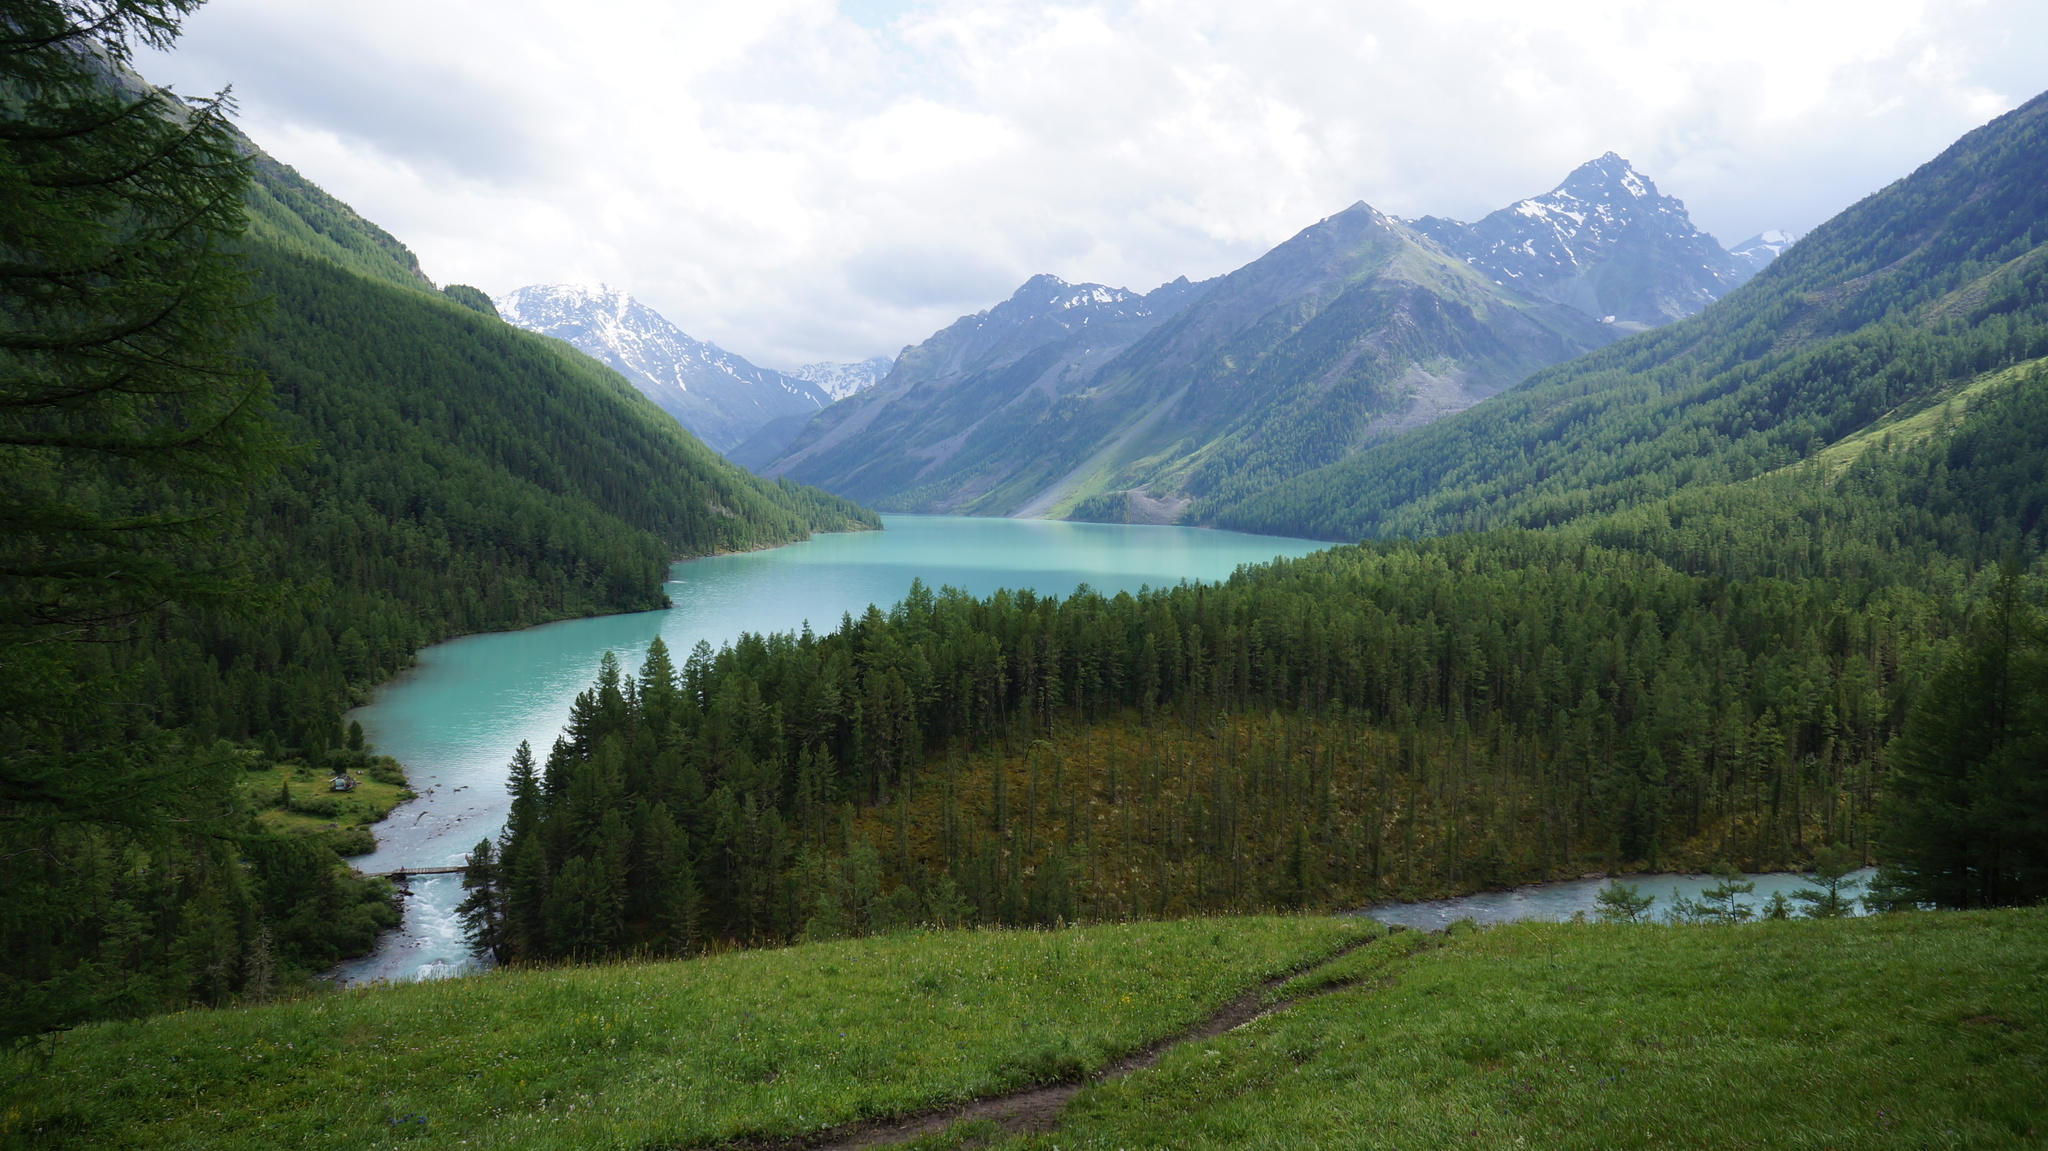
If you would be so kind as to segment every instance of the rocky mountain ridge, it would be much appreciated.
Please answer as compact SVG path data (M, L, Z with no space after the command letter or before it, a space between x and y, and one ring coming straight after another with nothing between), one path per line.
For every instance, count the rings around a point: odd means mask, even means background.
M886 371L887 357L852 364L812 363L792 374L761 367L714 344L692 338L653 309L624 291L604 285L556 284L521 287L491 301L502 318L516 326L563 340L621 373L642 392L717 451L730 452L768 425L797 418L796 424L838 399L868 385Z
M880 385L814 416L782 446L750 442L741 461L891 510L1159 521L1182 520L1471 406L1543 367L1696 311L1747 278L1791 241L1784 233L1760 234L1734 255L1692 223L1682 201L1663 195L1623 157L1609 153L1574 170L1553 191L1516 202L1472 225L1435 217L1403 221L1361 203L1320 221L1242 269L1196 286L1180 281L1148 294L1036 276L1002 304L963 319L904 353Z
M817 415L762 472L773 477L804 471L839 475L848 487L876 499L947 473L966 448L972 457L986 450L978 441L985 430L1032 422L1042 411L1147 332L1197 298L1206 286L1181 278L1145 294L1099 284L1071 284L1053 275L1033 276L1008 299L983 312L964 317L922 343L905 350L885 380Z
M835 402L875 384L885 377L894 366L895 356L877 356L853 363L825 362L806 364L787 374L811 384Z
M1340 540L1557 525L1676 497L1685 489L1784 474L1853 437L1892 441L1868 433L1969 406L1958 396L2008 368L2048 356L2048 146L2048 93L1968 133L1937 157L1839 213L1784 250L1766 271L1696 315L1537 374L1496 400L1215 510L1206 522L1223 527ZM2038 500L2000 530L2033 533L2043 521ZM2015 470L2009 481L2021 490L2038 483L2039 471ZM1688 553L1705 558L1720 546L1689 536ZM1678 511L1657 511L1656 521L1678 523Z
M959 321L903 355L882 385L820 414L766 470L894 510L1172 520L1197 500L1237 488L1243 475L1285 476L1339 457L1361 444L1468 405L1541 366L1611 341L1620 331L1562 306L1509 293L1394 218L1360 204L1317 223L1245 268L1200 285L1178 280L1148 294L1036 276L999 306Z
M1772 249L1762 235L1742 258L1732 254L1693 224L1683 202L1663 194L1625 159L1611 151L1578 167L1550 192L1518 201L1471 224L1432 216L1405 222L1501 285L1571 306L1592 316L1636 331L1692 315L1748 278L1784 245Z

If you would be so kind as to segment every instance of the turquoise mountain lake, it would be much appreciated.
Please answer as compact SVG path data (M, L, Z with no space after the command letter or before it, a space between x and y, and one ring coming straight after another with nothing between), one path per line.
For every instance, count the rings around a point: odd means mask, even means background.
M657 635L680 662L700 639L716 647L743 633L836 628L842 615L900 601L914 578L984 596L1004 587L1065 596L1083 582L1105 593L1227 578L1240 565L1319 551L1326 543L1187 528L958 517L886 516L885 531L826 535L782 548L686 561L673 566L669 610L559 622L524 630L459 638L421 652L417 665L379 690L371 704L352 713L377 749L404 762L420 799L402 806L378 829L379 850L353 862L365 872L457 865L479 840L499 834L507 809L506 766L522 739L543 757L564 724L574 697L590 685L607 650L632 670ZM462 897L458 876L412 879L404 924L371 956L343 965L339 977L353 983L450 973L466 963L455 907Z

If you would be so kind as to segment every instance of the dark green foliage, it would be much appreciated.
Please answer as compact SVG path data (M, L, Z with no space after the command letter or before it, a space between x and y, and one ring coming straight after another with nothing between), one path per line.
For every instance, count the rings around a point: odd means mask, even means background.
M1840 918L1854 913L1856 900L1852 892L1861 882L1847 878L1862 862L1840 846L1829 846L1816 852L1813 861L1814 886L1797 890L1792 897L1805 907L1805 914L1814 918Z
M1119 490L1088 497L1076 503L1066 518L1072 521L1103 523L1129 523L1129 492Z
M17 645L51 642L41 628L104 625L172 599L220 601L239 590L231 572L210 568L203 545L229 523L243 489L276 465L266 386L233 353L250 322L246 272L222 250L243 230L239 201L250 180L219 98L191 103L151 90L131 91L110 81L108 69L127 57L127 36L167 44L184 6L164 3L83 4L11 4L0 27L0 630L0 680L19 688L32 670L13 663ZM9 715L34 706L33 692L7 701Z
M1611 881L1596 894L1598 917L1601 922L1630 923L1643 922L1647 913L1656 901L1656 896L1642 894L1636 886L1622 883L1619 879Z
M475 952L502 963L510 957L503 935L505 916L502 872L498 866L492 841L487 838L480 841L470 853L463 879L466 896L456 909L465 927L466 936Z
M1889 757L1892 770L1884 836L1888 862L1872 892L1880 903L1972 907L2026 904L2048 898L2048 633L2022 596L2017 565L2008 563L1966 642L1919 696Z
M339 712L358 692L408 664L416 649L454 635L611 611L663 607L661 584L672 558L786 542L813 531L870 526L872 515L808 488L759 480L719 459L596 362L447 301L359 277L333 265L255 243L251 254L275 309L248 351L273 380L283 428L308 449L255 495L242 535L244 552L260 575L304 589L274 611L255 616L210 613L171 622L131 655L146 693L174 721L216 736L276 740L279 747L312 755L344 744Z
M1637 860L1709 826L1742 826L1735 842L1762 861L1797 856L1806 837L1863 843L1881 750L1893 734L1939 607L1914 595L1767 580L1737 587L1556 537L1503 535L1335 551L1244 573L1229 583L1107 598L1084 591L1064 600L1007 592L983 599L919 588L887 615L873 609L826 635L745 637L723 651L693 653L672 696L658 670L633 685L613 669L584 698L547 768L545 832L514 830L506 858L534 843L552 844L535 878L585 858L560 908L578 917L559 939L535 933L532 954L563 954L609 938L616 949L653 941L631 920L599 916L596 876L630 871L636 849L622 813L658 807L695 846L707 932L744 941L860 932L895 880L921 890L946 877L983 922L1050 922L1087 908L1073 882L1076 824L1062 819L1065 838L1034 843L1036 815L1073 793L1054 773L1086 725L1150 714L1196 723L1220 713L1300 712L1340 732L1388 731L1417 746L1449 738L1484 792L1532 797L1489 881L1484 843L1469 844L1465 883L1546 877L1535 855L1549 851L1552 867L1633 839ZM1202 789L1187 850L1223 861L1233 851L1220 829L1293 810L1280 850L1255 884L1215 888L1227 907L1320 902L1331 836L1351 836L1343 822L1300 820L1297 758L1240 756L1235 790ZM1022 744L1052 738L1024 786L983 775L995 790L933 832L928 810L911 847L836 830L839 804L873 805L871 826L894 828L913 793L951 792L953 773L932 763L945 750ZM1403 759L1386 768L1418 783L1459 769ZM1372 843L1386 875L1405 872L1399 843Z
M1631 507L1678 491L1747 479L1790 464L1955 380L2048 354L2048 140L2048 97L2041 97L1971 133L1923 168L1828 221L1750 282L1694 317L1543 371L1495 400L1216 512L1217 525L1338 539L1516 526L1544 527Z
M443 294L466 307L493 318L499 318L494 305L484 292L470 285L450 284L442 289Z
M361 827L299 838L268 835L240 805L239 776L289 753L312 767L378 769L341 712L425 644L461 632L659 605L670 559L798 539L811 530L875 525L873 516L817 492L758 480L717 458L605 368L432 291L403 245L253 148L226 124L219 101L182 102L119 70L129 35L165 47L191 3L30 3L9 4L0 34L0 494L0 954L0 1040L93 1017L266 996L366 947L396 920L386 883L352 878L335 853L369 849ZM315 816L335 800L287 785L270 801Z
M233 353L249 322L246 274L224 250L242 228L240 200L249 180L219 99L190 103L118 80L132 40L163 47L190 4L138 2L67 4L10 3L0 24L0 583L0 948L0 1040L94 1015L133 1012L168 1002L219 1002L245 984L244 954L260 938L263 983L277 959L260 923L282 881L273 859L245 871L236 863L233 783L241 758L200 734L177 732L131 702L145 677L123 659L129 644L162 604L223 605L248 594L247 582L216 550L248 487L277 463L266 386ZM337 880L313 885L335 910L351 908L356 891ZM296 936L278 942L292 961L321 942Z
M243 138L242 149L250 155L256 178L245 199L251 237L294 254L322 260L369 278L418 290L432 289L413 252L392 235Z
M1600 867L1654 866L1686 846L1696 866L1722 855L1751 867L1791 865L1835 849L1845 871L1893 845L1874 818L1908 717L1937 706L1929 689L1964 625L1986 551L2035 527L2048 455L2048 374L2027 370L1957 406L1955 427L1907 445L1875 444L1833 473L1817 467L1672 500L1572 529L1374 543L1247 570L1226 583L1104 598L1084 589L1063 600L1007 591L984 599L917 586L888 614L874 609L825 635L747 636L717 654L701 647L684 666L667 736L620 737L621 805L658 799L695 847L707 934L742 940L855 933L890 920L884 901L908 887L929 910L942 882L972 920L999 923L1284 905L1502 885ZM1999 819L2038 819L2045 805L2005 775L2014 803ZM1741 915L1734 890L1678 914L1716 920ZM571 733L562 760L612 764L603 748ZM1137 749L1138 762L1108 763L1089 741ZM1068 816L1070 808L1143 825L1131 832ZM1247 744L1235 732L1267 716Z
M668 954L687 953L697 944L699 897L688 829L671 816L672 804L699 809L705 802L700 774L685 759L679 719L695 710L685 701L664 647L657 638L636 682L623 676L615 659L607 654L596 686L576 699L569 728L538 773L529 748L522 743L511 765L512 808L495 864L488 842L472 853L464 915L471 946L504 959L590 958L630 950ZM719 826L721 853L746 850L756 831L775 837L778 829L762 827L751 796L743 814L721 807L723 816L738 816L745 827ZM730 874L735 865L718 868L718 855L707 855L708 865ZM714 800L730 801L729 787Z
M273 380L283 429L310 448L254 494L239 549L259 576L302 589L272 611L256 615L209 611L172 619L117 655L167 721L212 736L274 740L277 748L313 756L346 743L339 712L362 690L408 664L416 649L454 635L592 614L663 607L661 584L672 558L792 541L812 530L870 526L872 515L808 488L759 480L723 462L598 364L449 302L355 276L334 266L256 244L260 284L271 292L275 310L249 352Z

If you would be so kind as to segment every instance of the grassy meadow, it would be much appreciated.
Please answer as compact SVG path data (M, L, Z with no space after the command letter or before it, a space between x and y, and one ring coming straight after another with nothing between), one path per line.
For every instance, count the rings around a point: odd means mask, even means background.
M1010 1151L1089 1148L1652 1148L2038 1148L2048 1144L2048 909L1696 927L1529 924L1431 937L1412 932L1352 953L1300 983L1325 982L1347 969L1354 983L1218 1038L1173 1049L1155 1069L1084 1091L1055 1134L997 1142Z
M349 792L332 792L330 784L336 769L317 769L301 761L268 764L244 773L238 784L244 804L264 831L279 834L323 837L342 855L366 854L376 847L370 826L385 819L398 804L414 797L397 761L388 757L356 754L341 763L357 783Z
M906 1111L1049 1079L1075 1077L1199 1020L1257 981L1304 966L1383 929L1365 920L1318 917L1230 917L1033 932L991 930L921 933L717 955L691 961L499 972L470 978L326 994L297 1002L91 1025L54 1036L0 1065L0 1146L126 1148L372 1148L414 1141L477 1148L691 1147L738 1139L787 1137L863 1117Z
M0 1147L373 1148L415 1143L484 1148L684 1148L790 1138L863 1117L904 1113L1036 1082L1079 1078L1152 1039L1176 1033L1261 979L1300 970L1273 995L1299 1001L1235 1031L1171 1048L1156 1067L1082 1091L1051 1134L1007 1135L985 1120L917 1140L918 1148L1546 1148L2038 1148L2048 1141L2048 909L1681 927L1532 924L1433 935L1405 931L1329 959L1344 943L1380 933L1356 918L1243 917L1031 931L932 932L725 954L691 961L525 971L331 994L292 1003L87 1026L7 1057Z

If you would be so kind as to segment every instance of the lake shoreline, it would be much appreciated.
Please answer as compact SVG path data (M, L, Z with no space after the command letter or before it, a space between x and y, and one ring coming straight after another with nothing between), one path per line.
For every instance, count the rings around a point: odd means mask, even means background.
M612 652L629 674L658 635L679 664L698 640L718 647L745 633L795 632L807 624L828 628L872 605L884 610L903 599L915 578L934 590L950 585L982 597L1004 587L1065 596L1083 582L1105 594L1228 579L1240 566L1324 550L1326 543L1205 528L889 514L878 531L815 533L805 541L674 562L664 585L670 608L550 621L516 629L454 637L420 650L410 668L386 681L350 718L362 723L369 743L403 763L418 797L380 823L377 850L352 862L363 872L458 865L479 839L498 835L509 799L504 790L506 764L522 739L544 759L578 694L590 686L603 653ZM401 926L381 936L376 948L331 970L327 977L351 984L459 970L468 956L453 909L462 897L459 874L414 879Z

